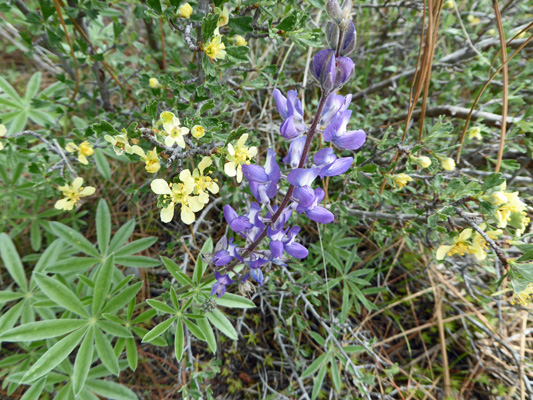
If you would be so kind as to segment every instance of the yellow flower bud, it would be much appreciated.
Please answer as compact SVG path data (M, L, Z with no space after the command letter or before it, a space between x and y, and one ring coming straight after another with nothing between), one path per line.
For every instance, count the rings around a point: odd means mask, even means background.
M450 9L454 8L454 1L452 0L448 0L444 3L444 7L448 9Z
M186 18L187 20L192 14L193 10L190 4L188 3L184 3L178 8L178 12L182 18Z
M236 46L246 46L247 44L247 40L246 42L245 38L240 35L234 35L232 38Z
M468 15L467 19L470 24L474 25L479 24L480 21L481 20L473 15Z
M452 158L448 157L446 158L441 159L441 164L443 169L448 171L452 171L455 170L455 166L456 166L455 162Z
M481 132L481 128L477 127L474 127L468 130L469 138L471 139L475 139L482 140Z
M192 136L198 139L199 138L203 137L205 134L205 129L204 127L199 125L194 125L191 131Z
M392 176L391 177L395 185L399 188L406 186L409 182L413 181L413 178L412 178L408 175L404 173L400 173Z
M157 79L155 78L150 78L149 81L149 86L152 88L156 88L160 87L160 85Z
M487 32L489 35L494 36L496 35L496 30L492 28L487 31Z
M431 161L429 157L425 156L415 157L417 156L410 155L410 157L409 158L412 163L417 165L421 167L422 168L427 168L431 165Z

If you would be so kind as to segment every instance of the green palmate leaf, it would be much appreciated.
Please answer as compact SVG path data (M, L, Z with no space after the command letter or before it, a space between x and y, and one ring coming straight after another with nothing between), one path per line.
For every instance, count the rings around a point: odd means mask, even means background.
M132 335L129 329L113 321L109 321L99 320L97 325L102 328L105 332L112 335L116 337L127 338L132 338Z
M149 299L147 301L148 304L157 310L162 311L160 312L171 314L175 314L177 311L165 303L162 302L157 300Z
M192 280L184 273L183 273L178 265L173 261L166 257L161 256L161 259L167 269L171 274L178 282L184 286L190 285L193 286L194 284Z
M191 321L186 318L182 319L189 330L194 336L203 341L207 341L202 331L195 323Z
M138 399L137 395L129 389L117 383L109 381L87 379L86 386L97 394L107 399L118 400L133 400Z
M24 293L9 291L11 290L8 290L4 291L0 291L0 305L6 303L6 302L18 299L24 296Z
M95 346L99 357L102 362L111 373L118 376L119 372L120 372L117 358L110 343L100 329L94 328L95 340Z
M114 252L123 246L132 235L135 227L135 220L133 219L127 222L117 231L113 237L109 246L108 251L110 253Z
M250 300L241 296L236 295L229 293L225 293L221 298L215 297L214 299L217 304L220 305L231 308L254 308L255 304Z
M141 256L133 256L128 256L115 257L115 263L121 265L130 267L141 268L148 268L155 267L160 265L159 261L152 258Z
M149 342L156 338L165 332L171 325L175 320L178 317L173 317L161 323L156 326L151 330L143 337L142 342Z
M23 105L22 99L20 98L18 94L15 90L4 78L0 76L0 91L1 91L7 94L11 99L13 101L20 105Z
M46 378L44 377L32 384L28 390L26 391L24 395L20 400L38 400L40 397L46 383Z
M96 218L96 228L98 245L101 252L103 254L106 252L109 244L111 233L111 218L109 209L108 205L104 199L100 199L97 207Z
M95 156L96 165L98 170L105 180L111 180L111 171L109 163L106 157L104 152L100 149L95 149L94 158Z
M27 284L23 266L17 251L11 239L8 235L4 233L0 233L0 254L6 268L13 279L25 292L27 289Z
M131 338L126 340L126 352L127 356L128 364L131 370L135 371L137 366L138 361L138 357L136 344L134 339L132 338Z
M328 355L326 352L315 359L309 367L302 373L301 377L304 378L309 376L315 373L325 362Z
M93 300L92 307L93 315L95 315L99 312L103 305L109 292L111 285L114 266L114 256L110 255L100 267L96 278L94 291L93 294Z
M86 320L70 319L61 319L57 320L48 320L35 322L31 322L15 327L0 334L0 340L9 342L36 341L61 336L80 328L88 323Z
M198 325L202 332L207 342L210 349L213 354L216 352L217 344L215 336L212 328L207 318L203 318L203 319L198 320Z
M120 309L130 302L140 290L143 284L142 282L138 282L133 285L128 287L114 297L110 299L102 311L102 313L112 313Z
M80 393L84 386L92 363L94 348L94 333L93 329L90 329L81 344L76 357L72 378L73 390L75 397Z
M41 76L42 76L40 72L35 72L32 76L28 82L26 88L26 92L24 96L24 101L25 103L29 103L31 99L35 96L40 88L41 84Z
M59 390L57 394L54 398L54 400L70 400L72 396L71 386L71 382L69 382ZM81 396L78 398L82 399Z
M215 311L206 313L206 317L208 318L212 325L218 329L228 337L233 340L238 340L238 335L230 321L227 318L220 310L213 310Z
M34 273L34 277L38 285L45 294L49 298L57 304L81 316L89 317L88 313L78 297L66 286L62 283L56 280L55 279L39 273Z
M150 247L157 241L157 237L147 237L131 242L124 246L114 252L116 258L117 257L126 256L132 254L138 253Z
M17 133L23 131L26 126L28 118L28 112L26 111L21 111L12 119L8 131L9 134Z
M177 321L175 337L174 344L175 355L177 360L180 361L183 355L184 349L184 332L182 320L178 317Z
M46 272L55 273L65 274L69 274L81 272L87 270L102 260L98 258L84 257L71 257L57 261L56 261L46 268Z
M68 244L80 251L84 253L95 257L99 257L99 253L97 250L85 237L75 230L65 225L55 221L50 223L54 233Z
M26 373L23 378L23 382L32 382L48 373L64 360L74 349L82 339L86 332L86 329L80 329L71 333L67 336L56 343L39 358L39 359Z

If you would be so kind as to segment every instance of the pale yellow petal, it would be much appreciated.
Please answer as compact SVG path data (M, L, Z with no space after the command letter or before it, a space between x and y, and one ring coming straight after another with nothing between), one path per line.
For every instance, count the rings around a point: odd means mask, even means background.
M192 179L191 173L189 169L185 169L181 171L179 175L179 179L183 182L187 181ZM194 185L194 181L193 179L193 183Z
M147 157L144 151L141 147L137 145L133 145L132 147L133 153L143 158Z
M445 245L441 245L438 249L436 253L436 257L439 261L444 259L446 255L450 250L453 246Z
M165 223L166 223L170 222L173 218L174 214L174 205L172 202L168 207L162 208L160 213L161 221Z
M236 175L236 171L235 164L234 162L229 162L225 164L224 169L225 172L228 176L232 177Z
M167 182L163 179L155 179L155 180L151 182L151 188L153 192L160 195L167 194L171 194L172 192Z
M84 181L82 177L78 177L73 180L72 185L73 189L78 189L82 186L83 182Z
M461 241L463 242L467 240L471 237L472 233L472 229L471 228L467 228L462 231L459 236L459 241Z
M228 153L232 156L236 155L235 154L235 152L234 148L230 142L227 147L228 151Z
M79 195L83 197L85 196L89 196L95 193L95 188L91 186L87 186L82 190L80 191Z
M238 165L236 173L236 179L238 183L241 183L243 177L242 166L240 165Z
M255 157L257 155L258 151L257 147L255 146L253 146L248 149L248 156L251 158Z
M181 136L180 136L175 139L177 140L175 140L179 147L184 148L186 147L185 141L183 137Z
M181 211L181 218L184 223L189 225L190 224L195 221L195 215L193 211L187 206L182 206Z
M211 193L216 194L219 192L219 187L217 183L216 182L212 182L210 186L207 188Z
M81 154L78 157L78 161L83 164L86 165L88 165L88 161L85 155Z
M169 147L172 147L174 145L175 141L174 137L170 136L166 136L165 139L165 145Z
M192 211L197 212L203 209L203 208L205 204L201 202L198 196L190 196L188 200L189 205L192 210Z
M65 209L66 203L67 203L67 199L66 198L64 199L57 200L54 207L57 209L61 210Z
M203 171L207 168L212 165L212 159L209 157L204 157L200 163L198 164L198 168L201 173L203 174Z

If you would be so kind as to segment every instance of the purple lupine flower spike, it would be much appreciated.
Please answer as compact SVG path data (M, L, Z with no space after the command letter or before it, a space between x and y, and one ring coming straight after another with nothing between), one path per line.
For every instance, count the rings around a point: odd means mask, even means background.
M303 121L303 112L302 105L297 96L297 92L293 89L287 93L287 97L284 97L278 89L274 89L273 93L279 113L284 120L280 128L280 132L285 139L290 140L297 138L307 129Z
M275 197L277 190L277 185L281 177L281 171L275 159L276 154L272 149L268 149L266 162L264 167L256 165L243 165L243 175L249 180L251 192L258 201L264 204L269 203L271 198Z
M319 83L321 87L325 93L330 93L335 90L334 86L335 82L336 67L335 58L335 54L333 50L329 49L325 49L318 52L313 58L311 68L311 72L313 76Z
M217 294L217 297L222 297L224 294L226 290L226 286L231 284L235 282L235 281L230 278L228 273L224 275L220 274L217 270L214 274L217 281L213 286L211 291L211 295Z

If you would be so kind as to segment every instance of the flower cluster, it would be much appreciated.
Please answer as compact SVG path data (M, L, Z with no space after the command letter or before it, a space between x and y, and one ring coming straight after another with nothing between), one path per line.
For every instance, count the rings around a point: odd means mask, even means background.
M438 249L436 255L437 260L442 260L447 256L452 256L456 254L463 256L466 254L470 254L480 261L486 259L488 247L487 243L481 234L471 228L466 228L454 240L453 245L441 245ZM501 229L489 231L485 231L487 225L484 223L479 226L489 238L495 240L504 233Z
M74 143L68 143L66 146L66 150L71 153L78 153L78 161L86 166L88 163L87 157L94 154L94 150L92 146L88 141L83 141L79 146Z
M225 235L217 245L214 252L208 259L217 269L212 294L223 295L228 285L237 281L244 283L251 277L262 286L264 280L263 269L270 264L286 265L289 258L304 259L308 254L306 247L296 241L300 228L289 223L292 213L299 213L318 223L328 224L334 220L334 216L322 203L326 193L319 187L313 187L316 179L341 175L348 171L354 161L353 157L337 157L333 147L343 150L357 150L365 143L366 135L364 130L347 130L352 113L349 109L352 95L340 96L336 92L353 75L354 63L348 56L354 49L356 34L354 24L348 20L349 10L340 10L341 15L328 26L328 37L332 48L320 51L313 58L312 73L320 85L322 93L317 112L310 126L306 125L302 104L294 90L290 90L285 97L277 88L273 93L278 111L283 121L280 127L280 134L289 144L288 152L282 160L288 170L283 172L277 160L277 152L267 148L264 166L252 164L251 160L257 153L257 148L244 145L249 135L242 135L235 145L229 144L225 172L230 176L236 176L238 183L245 176L254 199L247 212L240 214L228 204L224 205L223 213L225 220L236 236L228 240ZM332 146L320 149L309 158L313 139L319 125L322 130L322 140ZM289 184L286 194L279 204L275 200L284 180ZM247 268L240 273L235 272L234 267L243 263ZM225 274L220 273L219 269L225 269Z
M83 178L78 177L73 180L72 185L65 185L58 188L63 194L65 198L58 200L55 204L55 208L61 210L65 210L69 211L73 209L80 201L82 197L90 196L95 193L95 188L90 186L83 187Z
M498 228L507 228L508 225L514 228L517 236L519 236L523 233L530 222L530 218L528 217L526 212L527 206L519 197L519 192L510 192L506 190L506 183L504 183L488 194L483 197L484 200L490 202L496 209L494 215Z

